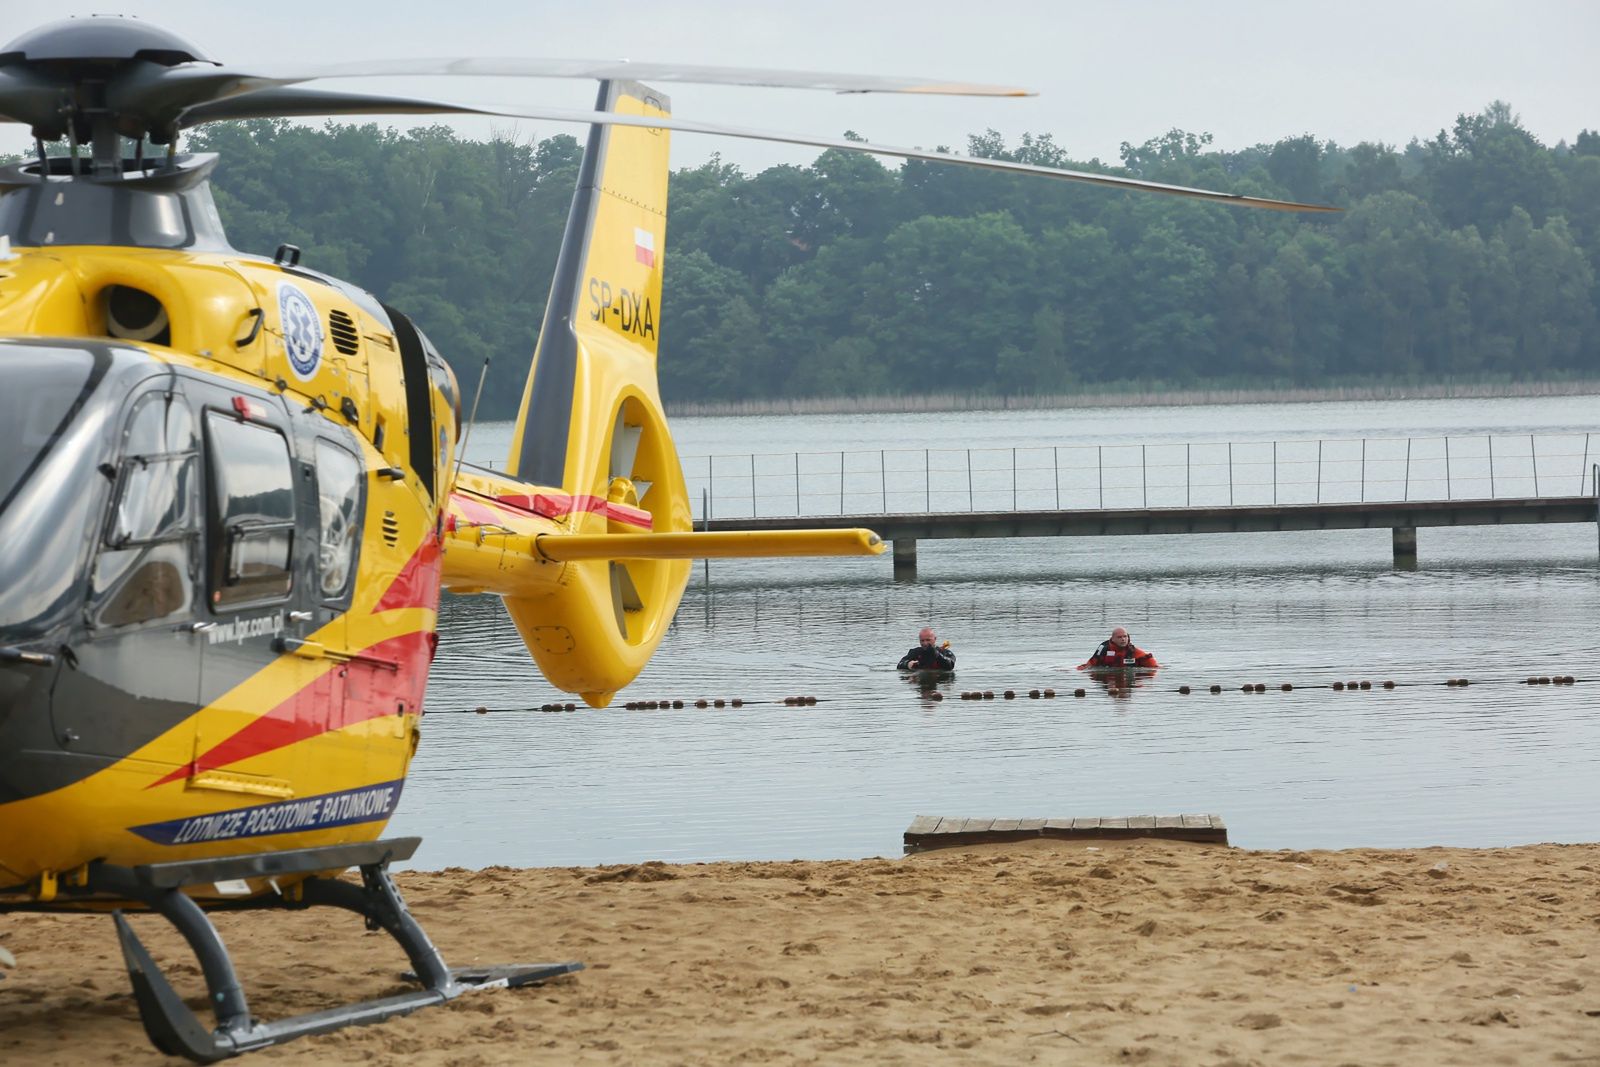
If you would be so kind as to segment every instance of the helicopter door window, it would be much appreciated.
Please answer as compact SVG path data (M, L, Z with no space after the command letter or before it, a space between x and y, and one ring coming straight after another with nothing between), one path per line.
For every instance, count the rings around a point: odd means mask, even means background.
M121 462L117 468L114 500L94 572L91 615L97 626L122 626L162 619L192 610L192 539L197 527L195 430L188 406L174 393L152 393L136 401L123 438Z
M362 470L360 462L354 454L320 437L315 443L318 490L320 591L325 598L338 598L348 589L354 568L360 513Z
M239 420L234 414L209 411L206 417L211 472L212 512L210 598L215 609L286 599L292 586L292 557L295 523L293 472L287 441L275 428Z

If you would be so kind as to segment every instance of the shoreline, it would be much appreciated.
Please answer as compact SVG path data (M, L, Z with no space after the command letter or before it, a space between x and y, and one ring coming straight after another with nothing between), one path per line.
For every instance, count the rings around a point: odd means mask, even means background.
M1596 1063L1600 1023L1600 844L1263 852L1156 840L1082 843L1047 840L946 849L887 859L400 872L405 899L451 964L583 959L588 969L541 987L470 994L448 1005L251 1054L255 1063L524 1064L534 1055L586 1063L875 1063L1397 1064ZM144 1040L108 916L0 914L0 941L19 958L0 984L0 1061L36 1064L171 1064ZM358 918L329 909L308 913L234 913L215 916L259 1017L270 1019L400 991L403 960L387 936L363 934ZM178 937L156 919L134 917L140 936L197 1008L197 974Z
M698 417L713 418L775 415L892 414L1196 406L1242 404L1516 398L1600 395L1600 380L1515 383L1444 383L1432 385L1382 385L1278 389L1214 388L1166 391L987 397L953 393L906 396L817 397L736 401L668 403L665 410L669 418Z

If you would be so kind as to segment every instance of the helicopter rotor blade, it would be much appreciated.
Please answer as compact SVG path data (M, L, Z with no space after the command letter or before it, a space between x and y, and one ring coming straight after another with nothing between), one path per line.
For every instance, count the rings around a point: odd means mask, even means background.
M604 124L650 128L833 149L914 160L954 164L1008 173L1033 175L1111 188L1143 191L1270 210L1306 212L1338 212L1336 207L1277 200L1174 185L1093 172L1058 169L1036 165L918 149L685 120L669 116L635 116L609 112L537 107L469 105L434 100L287 88L263 90L190 108L181 118L180 125L187 128L213 121L247 118L363 114L467 114L585 124Z
M60 112L64 101L68 98L69 89L31 71L0 68L0 121L42 126Z
M282 86L329 78L437 76L504 77L652 81L753 87L812 89L844 93L907 93L914 94L1012 97L1037 95L1035 91L1019 87L926 78L865 75L847 73L632 61L625 59L573 59L542 57L426 57L422 58L353 62L233 75L250 78L264 88L270 85Z
M431 58L350 63L279 69L245 69L204 62L170 66L147 61L134 62L107 83L107 107L120 115L137 117L152 129L163 130L186 108L323 79L430 76L645 80L742 86L827 90L839 93L896 93L1009 97L1037 95L1023 88L925 79L801 71L579 59L488 57L484 58ZM0 93L0 111L4 111L4 96Z

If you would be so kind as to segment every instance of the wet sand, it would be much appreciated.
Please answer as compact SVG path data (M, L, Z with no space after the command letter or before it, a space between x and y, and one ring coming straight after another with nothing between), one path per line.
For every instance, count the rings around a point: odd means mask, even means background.
M1600 844L1514 848L1258 852L1160 842L1072 844L1044 842L933 852L901 859L403 873L399 880L414 910L451 963L582 958L589 970L539 988L471 994L447 1006L254 1054L256 1062L524 1064L537 1058L585 1063L1160 1064L1600 1064ZM0 940L19 960L0 982L0 1064L169 1063L145 1042L107 916L0 916ZM353 915L328 913L219 916L255 1011L268 1019L401 990L402 955L385 935L365 933ZM161 922L140 918L137 929L185 992L199 991L197 968Z

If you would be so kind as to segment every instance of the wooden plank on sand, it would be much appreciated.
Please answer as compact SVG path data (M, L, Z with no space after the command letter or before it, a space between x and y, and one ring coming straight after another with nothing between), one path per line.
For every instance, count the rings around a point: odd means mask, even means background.
M1201 814L1158 816L1005 819L917 816L903 836L907 851L923 849L1020 840L1040 836L1075 840L1149 838L1227 844L1227 830L1220 816Z

